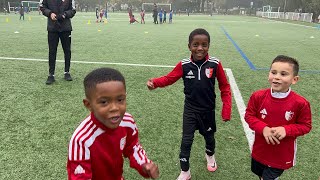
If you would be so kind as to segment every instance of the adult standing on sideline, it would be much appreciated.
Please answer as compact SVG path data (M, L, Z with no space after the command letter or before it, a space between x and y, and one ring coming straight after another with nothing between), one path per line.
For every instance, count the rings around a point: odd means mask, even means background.
M47 79L46 84L51 85L55 80L55 69L57 50L58 44L60 39L64 53L65 65L64 75L64 79L68 81L72 81L70 73L71 49L71 30L72 32L71 18L75 16L76 11L75 6L75 0L40 0L40 9L44 16L48 17L47 24L48 37L49 55L49 75Z
M19 11L20 16L19 20L21 20L21 17L24 21L24 14L25 10L23 6L24 5L21 5Z
M157 5L154 3L153 16L154 20L154 24L158 24L158 17L157 19L158 15Z

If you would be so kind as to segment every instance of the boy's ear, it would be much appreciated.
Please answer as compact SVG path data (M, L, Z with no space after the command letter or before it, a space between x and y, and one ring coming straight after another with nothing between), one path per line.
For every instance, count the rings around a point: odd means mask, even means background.
M90 102L86 97L84 100L83 98L83 103L86 108L91 112L92 112L92 108Z
M300 78L299 76L295 76L293 79L292 84L296 84Z
M188 48L191 52L190 45L190 44L188 44Z

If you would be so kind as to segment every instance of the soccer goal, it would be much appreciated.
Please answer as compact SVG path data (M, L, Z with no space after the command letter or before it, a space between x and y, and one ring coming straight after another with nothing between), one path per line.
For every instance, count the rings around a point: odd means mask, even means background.
M142 3L142 10L145 10L145 12L152 12L154 8L154 3ZM159 3L157 4L155 5L157 5L157 9L159 10L162 9L167 11L168 13L171 9L171 4Z
M19 2L8 2L8 11L9 13L18 11L19 7L20 9L21 3Z
M29 9L29 11L38 11L39 3L41 2L37 1L21 1L21 3L24 7L28 7Z

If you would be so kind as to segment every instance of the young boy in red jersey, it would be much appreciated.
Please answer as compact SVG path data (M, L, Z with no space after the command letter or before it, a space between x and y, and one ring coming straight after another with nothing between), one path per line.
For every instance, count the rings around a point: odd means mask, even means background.
M129 22L131 23L129 24L132 24L136 22L139 23L135 18L133 14L130 18Z
M140 13L141 19L141 24L145 24L145 19L144 21L145 15L145 10L142 10L142 8Z
M100 68L89 73L84 80L85 99L83 101L85 107L92 113L86 117L78 127L73 134L69 144L69 153L67 165L68 179L73 180L123 180L123 157L130 159L130 166L138 171L144 178L159 178L159 171L157 165L148 159L143 148L139 143L138 130L132 115L126 112L126 88L125 79L119 71L109 68Z
M264 180L276 180L282 174L284 170L288 169L295 165L296 161L296 150L297 145L296 138L308 133L312 127L311 121L312 121L310 104L306 99L295 92L291 90L291 84L296 84L299 78L298 74L299 68L298 62L293 58L287 56L279 55L273 61L271 65L268 78L271 88L256 91L252 95L249 100L245 115L245 119L251 129L255 131L255 140L253 145L252 154L251 171Z
M200 134L204 136L205 142L205 155L207 162L207 167L208 171L213 172L218 168L215 159L215 142L214 133L216 132L215 109L215 85L217 80L221 94L221 98L223 103L222 114L222 118L225 122L231 119L231 110L232 100L230 87L222 66L221 61L214 57L210 57L208 53L210 42L210 34L204 29L195 29L190 33L188 46L191 53L191 58L181 60L170 73L162 77L150 79L147 82L147 87L151 90L160 87L164 87L175 83L178 79L183 78L185 99L183 118L183 132L179 156L181 171L178 180L187 180L191 179L191 175L189 167L189 163L190 153L195 131L198 129Z

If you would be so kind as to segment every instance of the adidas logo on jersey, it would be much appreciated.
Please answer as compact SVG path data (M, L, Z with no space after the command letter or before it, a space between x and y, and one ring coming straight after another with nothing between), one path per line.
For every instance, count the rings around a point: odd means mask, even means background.
M187 74L187 76L185 76L185 78L190 79L194 79L195 77L191 69Z
M75 175L80 174L84 174L85 172L85 170L83 169L81 165L78 165L75 170L74 173Z
M187 75L191 76L189 75L194 75L191 69L187 74Z

